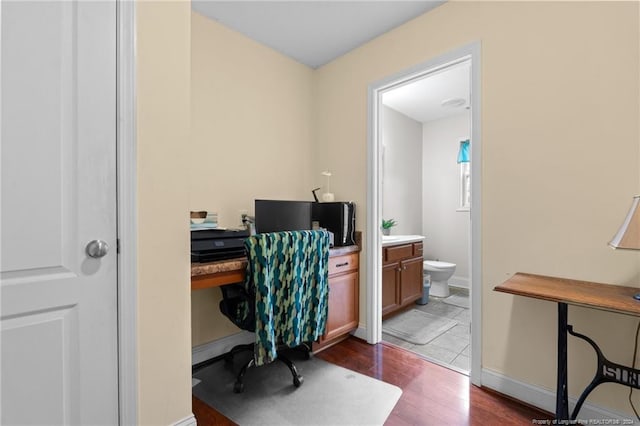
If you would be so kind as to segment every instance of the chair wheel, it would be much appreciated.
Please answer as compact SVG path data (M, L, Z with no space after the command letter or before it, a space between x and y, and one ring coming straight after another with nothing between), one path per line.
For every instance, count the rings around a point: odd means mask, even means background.
M234 384L233 392L236 393L242 393L244 389L244 386L242 382L237 381Z
M301 386L304 381L304 380L303 376L297 376L293 378L293 383L296 388Z

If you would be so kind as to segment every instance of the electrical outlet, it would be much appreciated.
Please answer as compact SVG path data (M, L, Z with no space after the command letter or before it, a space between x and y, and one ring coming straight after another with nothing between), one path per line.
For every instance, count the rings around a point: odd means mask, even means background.
M240 224L244 224L244 222L243 222L245 218L248 214L248 210L244 209L240 209L239 212L239 222Z

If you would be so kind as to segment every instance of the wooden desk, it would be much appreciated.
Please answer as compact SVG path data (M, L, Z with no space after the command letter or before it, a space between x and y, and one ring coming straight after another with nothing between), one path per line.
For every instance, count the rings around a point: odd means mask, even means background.
M191 263L191 291L236 283L240 283L244 281L247 263L247 259L245 257L241 258L232 259L203 263Z
M203 263L191 263L191 291L196 290L243 282L245 277L247 262L246 257ZM359 245L351 245L353 246L335 247L330 249L330 258L347 255L351 253L355 253L360 251Z
M330 248L328 269L330 293L329 291L327 326L325 333L313 347L313 351L317 352L330 346L348 337L350 333L358 327L359 321L359 257L360 247L356 245ZM191 291L243 282L248 261L244 258L238 258L213 262L191 264Z
M608 361L593 340L579 333L573 331L573 327L567 322L567 308L568 304L636 316L640 316L640 302L632 297L640 292L638 288L581 281L522 273L517 273L511 278L493 289L496 291L550 301L558 303L558 353L556 407L556 420L575 420L582 405L591 391L601 383L610 382L640 389L640 370L635 369ZM597 353L598 365L595 376L579 398L570 418L569 414L567 379L567 333L587 341Z

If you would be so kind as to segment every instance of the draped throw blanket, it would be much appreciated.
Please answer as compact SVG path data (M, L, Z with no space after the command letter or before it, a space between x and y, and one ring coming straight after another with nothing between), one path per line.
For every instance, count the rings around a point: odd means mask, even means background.
M256 365L263 365L276 359L278 343L293 347L316 340L324 333L327 319L328 285L329 234L325 231L288 231L282 232L259 234L249 237L245 243L249 259L244 287L250 295L255 295L255 352L254 357ZM252 316L250 301L240 305L238 315L246 320Z

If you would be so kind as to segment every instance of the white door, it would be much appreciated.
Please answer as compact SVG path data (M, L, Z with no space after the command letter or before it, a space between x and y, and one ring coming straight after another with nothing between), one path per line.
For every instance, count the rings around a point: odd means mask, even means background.
M1 1L1 249L0 256L1 278L1 408L0 420L3 425L26 424L76 424L89 425L118 423L116 195L116 9L114 1ZM91 240L103 240L110 248L103 257L90 257L85 249Z

